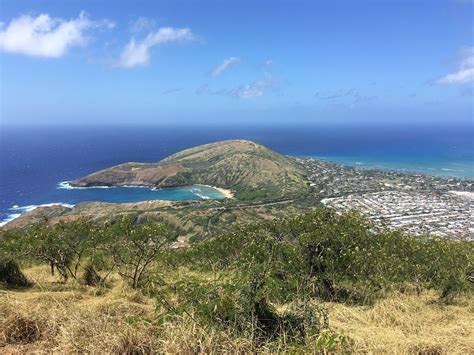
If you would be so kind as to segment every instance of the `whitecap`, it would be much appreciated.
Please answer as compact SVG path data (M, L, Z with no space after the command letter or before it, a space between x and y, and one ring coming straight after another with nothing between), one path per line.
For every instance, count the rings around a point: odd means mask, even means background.
M202 190L198 188L192 188L190 191L195 195L204 200L209 200L210 198L210 197L203 194L202 195Z
M73 208L74 206L73 204L69 204L61 202L54 202L56 203L51 203L35 205L20 206L16 205L15 205L8 209L11 211L29 212L37 208L42 207L48 207L58 205L70 208Z
M460 169L455 169L445 168L441 168L441 170L446 171L453 171L460 172L464 172L464 170Z
M69 181L62 181L64 182L59 182L57 185L57 189L73 189L73 187L71 186Z
M1 227L12 221L22 215L19 213L17 214L12 214L8 215L8 217L2 221L0 223L0 227Z
M113 188L116 186L97 186L79 187L73 186L71 185L71 181L62 181L64 182L59 182L57 186L57 189L65 189L69 190L78 189L104 189Z
M15 205L8 209L10 211L15 213L13 213L9 214L7 218L0 222L0 227L3 226L8 223L19 217L23 214L27 212L30 212L40 207L48 207L52 206L59 205L69 208L73 208L75 206L72 204L70 204L59 202L55 203L50 203L37 205L33 205L21 206Z
M152 190L156 188L153 187L140 185L121 185L113 186L101 185L80 187L74 186L71 185L71 181L62 181L64 182L59 182L57 186L58 189L65 189L69 190L78 189L78 190L83 189L107 189L120 187L127 188L144 188Z

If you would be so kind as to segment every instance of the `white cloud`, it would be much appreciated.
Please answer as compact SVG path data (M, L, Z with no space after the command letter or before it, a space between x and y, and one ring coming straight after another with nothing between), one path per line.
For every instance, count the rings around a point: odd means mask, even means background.
M154 21L145 17L139 17L136 21L132 23L131 27L131 31L133 34L137 34L144 31L149 31L153 29L155 25Z
M267 59L260 64L259 67L264 70L268 69L273 63L273 60L269 58L270 59Z
M180 41L185 41L194 39L194 36L190 29L186 28L178 28L164 27L154 32L150 32L143 40L138 42L132 37L129 42L124 48L116 64L117 67L130 68L146 65L150 62L150 49L154 46L166 43Z
M456 72L447 75L441 78L437 81L437 83L442 84L462 84L474 81L474 68L468 68L466 69L462 69Z
M240 87L235 90L235 95L243 99L248 99L263 96L268 90L272 90L278 88L278 84L273 78L270 74L266 73L264 78L257 80L250 84L244 85Z
M474 47L468 47L461 50L460 55L461 58L459 68L458 70L443 77L437 80L436 83L441 84L461 84L468 83L474 81Z
M41 14L36 17L25 15L12 19L8 26L2 25L0 28L0 50L6 52L48 58L58 58L63 56L72 47L85 45L87 39L84 33L88 30L95 27L114 27L110 21L105 20L97 22L90 20L85 12L81 12L78 18L69 20L69 21L59 18L53 18L46 14Z
M239 64L240 62L240 58L238 57L232 57L225 59L221 64L217 66L212 70L210 75L213 77L216 77L222 74L227 70Z

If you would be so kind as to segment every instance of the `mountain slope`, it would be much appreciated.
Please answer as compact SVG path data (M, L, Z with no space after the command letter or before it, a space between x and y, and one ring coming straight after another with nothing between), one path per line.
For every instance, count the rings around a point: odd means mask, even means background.
M274 152L263 146L250 141L240 140L231 140L203 145L185 150L172 155L158 163L151 164L137 163L126 163L91 174L72 183L72 185L80 187L104 185L110 186L129 185L134 185L156 187L166 187L201 184L230 188L236 191L236 197L243 199L278 197L300 192L306 188L304 169L292 159Z

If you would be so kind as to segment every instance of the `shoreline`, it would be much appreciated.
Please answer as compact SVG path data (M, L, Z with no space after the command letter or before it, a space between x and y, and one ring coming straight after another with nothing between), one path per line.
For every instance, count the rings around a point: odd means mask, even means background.
M419 164L415 165L401 161L385 160L381 159L376 161L369 157L333 156L303 155L292 155L296 158L308 158L323 161L345 167L349 167L357 169L368 170L373 170L387 172L394 172L403 174L414 175L434 176L438 178L448 179L469 180L474 180L474 175L467 170L470 166L468 161L463 162L464 166L457 167L441 165L425 165ZM445 162L448 164L451 162Z
M26 213L30 212L38 208L54 206L62 206L70 208L74 208L74 205L62 202L55 203L49 203L21 206L14 206L8 209L11 213L7 214L7 217L0 221L0 228L20 217ZM155 188L144 186L135 186L131 185L115 186L102 186L80 187L74 187L67 185L67 181L58 183L58 189L65 189L67 190L80 189L78 190L87 189L101 188L99 189L122 187L145 188L152 190ZM225 197L222 199L233 199L235 194L231 190L209 185L201 184L192 184L194 185L189 185L173 187L166 187L162 189L197 186L201 186L211 188L221 193ZM121 202L95 201L82 201L85 202L91 202L125 204L146 203L159 202L174 202L180 200L171 200L161 199L157 200L154 199L150 200L146 200L130 202Z
M159 188L151 186L141 185L109 185L87 186L74 186L70 185L70 181L64 181L59 183L58 184L58 188L61 189L71 190L76 189L104 189L121 187L134 188L144 188L152 190L161 189L188 187L197 186L202 186L212 188L218 191L223 194L225 198L234 198L234 194L231 190L209 185L200 184L173 186Z
M203 186L212 188L218 191L224 195L224 198L228 198L230 199L234 198L234 192L228 189L221 188L216 186L201 184L195 184L193 185L199 186Z

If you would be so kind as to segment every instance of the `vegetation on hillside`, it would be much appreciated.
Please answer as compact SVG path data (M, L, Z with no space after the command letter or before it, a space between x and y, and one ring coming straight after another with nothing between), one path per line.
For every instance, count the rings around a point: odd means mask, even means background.
M415 238L393 231L375 231L369 223L354 213L339 215L329 209L319 209L310 214L263 223L239 226L233 231L182 249L172 249L175 237L168 224L137 219L130 215L109 223L97 224L85 221L38 226L25 230L5 230L1 232L1 259L3 264L19 262L27 275L34 275L29 281L35 291L9 291L13 299L21 298L19 292L27 297L18 302L24 304L33 299L40 304L32 314L14 309L11 302L5 302L0 309L3 344L11 347L32 346L42 341L54 341L65 334L63 327L71 327L71 319L80 318L108 336L112 334L91 318L90 309L79 316L80 305L73 305L62 299L68 291L72 303L91 302L100 320L113 302L121 304L112 317L117 336L122 337L120 341L107 340L104 347L95 351L120 351L145 353L155 351L364 351L391 350L370 336L371 344L360 338L353 316L360 311L359 326L363 327L368 313L372 312L372 322L386 322L386 328L401 326L407 319L392 319L404 316L414 308L442 313L461 308L465 310L464 325L473 320L472 307L464 303L473 293L474 247L473 242L431 238ZM429 345L413 340L410 351L437 350L453 350L447 342L430 339ZM90 344L76 342L66 345L62 339L56 345L58 350L75 350L94 351ZM59 315L43 308L58 293L65 311ZM461 349L469 349L460 333L450 341ZM9 270L0 273L0 281L11 289ZM45 281L38 281L38 272L43 280L60 277L61 282L45 287ZM464 336L472 335L472 329L464 328ZM383 314L385 305L391 318ZM68 328L69 334L78 333ZM43 292L46 298L38 299Z
M247 200L261 200L286 196L298 195L307 189L304 168L293 159L274 152L263 146L250 141L240 140L230 140L193 147L177 153L157 163L152 164L136 163L126 163L97 172L71 183L76 186L117 185L134 185L166 187L199 184L216 186L234 190L236 199Z

